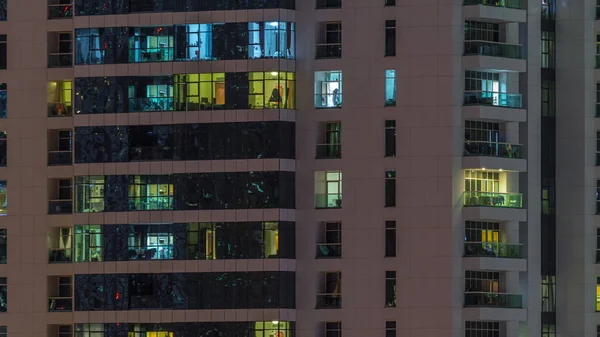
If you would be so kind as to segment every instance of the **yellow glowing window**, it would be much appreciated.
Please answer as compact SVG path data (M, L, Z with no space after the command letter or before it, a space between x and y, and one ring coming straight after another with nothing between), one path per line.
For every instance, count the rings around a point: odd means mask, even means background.
M596 311L600 311L600 284L598 284L596 288L596 293L597 291L596 298Z

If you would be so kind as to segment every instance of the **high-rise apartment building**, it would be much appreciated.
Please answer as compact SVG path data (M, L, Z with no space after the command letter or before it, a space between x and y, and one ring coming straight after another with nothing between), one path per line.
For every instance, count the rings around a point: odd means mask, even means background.
M600 0L0 0L0 337L600 337L600 117L600 49Z

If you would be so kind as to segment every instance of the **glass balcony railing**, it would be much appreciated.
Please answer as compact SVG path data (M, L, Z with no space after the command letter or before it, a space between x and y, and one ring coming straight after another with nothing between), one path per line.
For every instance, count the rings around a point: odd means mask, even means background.
M72 261L72 249L70 248L63 248L59 249L50 249L49 252L49 263L53 264L56 263L71 263Z
M486 257L509 258L522 258L522 244L513 244L493 242L464 242L464 257Z
M484 292L464 292L464 307L491 307L514 308L522 308L522 296L517 294L498 293Z
M48 113L48 117L67 117L72 116L72 106L70 102L51 102L47 104Z
M323 294L317 294L317 301L316 308L319 309L338 309L342 307L342 301L341 294L338 294L327 293Z
M326 9L337 8L341 8L341 0L317 0L316 7L316 9Z
M174 98L170 97L149 97L147 98L133 98L129 99L129 111L144 112L149 111L153 112L158 111L174 111Z
M72 151L49 151L48 154L48 165L51 166L72 165Z
M49 203L48 214L52 215L57 214L72 214L73 212L73 201L71 200L49 200Z
M173 196L157 196L155 197L129 197L129 210L173 210Z
M318 209L337 208L341 208L342 202L342 194L317 194L316 197L316 208Z
M48 68L55 68L72 67L73 63L73 57L72 53L52 53L48 55Z
M340 43L336 43L334 44L317 44L316 47L316 59L342 58L342 44Z
M519 9L524 9L523 5L522 0L464 0L464 5L483 5L488 6L501 7Z
M316 254L316 258L340 258L342 253L342 247L341 243L325 243L321 244L317 244Z
M484 41L464 41L464 55L476 55L498 57L504 58L521 59L522 57L522 45L516 45L508 44L500 42Z
M73 5L71 4L50 4L52 5L48 5L48 19L67 19L72 18L73 14Z
M469 191L463 192L463 205L466 207L489 207L512 208L522 208L522 194L518 193L505 193L489 192Z
M464 96L464 105L477 105L496 106L510 108L522 108L522 94L511 94L494 92L484 91L465 91Z
M315 108L321 109L334 108L342 108L342 93L332 93L330 94L315 94Z
M483 141L465 141L464 148L464 153L463 155L467 157L472 156L486 156L491 157L512 158L521 159L521 151L522 145L518 144L513 144L497 142Z
M341 144L317 144L316 153L316 159L337 159L341 158Z
M50 297L48 301L49 305L49 307L48 311L51 312L69 312L73 311L72 306L72 298L68 297Z

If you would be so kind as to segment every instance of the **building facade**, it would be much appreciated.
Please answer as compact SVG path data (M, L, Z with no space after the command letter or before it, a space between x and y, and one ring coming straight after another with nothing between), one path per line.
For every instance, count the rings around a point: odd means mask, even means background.
M546 0L0 0L0 337L359 337L363 336L496 337L591 337L600 335L600 155L600 20L600 3L595 0L564 1Z

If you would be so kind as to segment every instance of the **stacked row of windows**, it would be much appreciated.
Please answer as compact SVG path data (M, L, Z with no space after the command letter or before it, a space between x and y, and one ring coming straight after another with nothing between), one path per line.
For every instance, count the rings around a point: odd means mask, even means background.
M295 23L274 21L274 22L224 23L200 24L189 24L172 26L87 28L75 30L75 64L112 64L175 61L223 60L272 58L295 58Z
M237 259L295 258L295 235L293 222L221 222L219 223L189 223L130 225L75 225L73 242L75 262L126 261L131 260L192 260ZM51 262L72 262L70 249L50 249L54 256L50 257ZM68 241L68 234L67 238L61 237L61 242Z
M295 336L295 323L283 321L268 321L264 322L259 321L255 322L192 322L158 323L105 323L75 324L75 337L115 337L119 336L142 337L192 337L213 335L223 337L235 337L239 336L256 337L291 337Z
M259 109L272 108L295 109L295 74L291 72L282 72L272 71L266 72L212 73L137 77L96 77L75 79L75 112L82 114L139 112L150 111L191 111L221 109Z
M75 176L75 212L109 212L155 210L195 210L228 209L283 208L293 209L295 202L295 176L293 172L237 172L158 175Z
M9 0L0 0L0 21L6 21L7 19L7 1Z
M164 160L213 160L238 159L295 158L295 128L293 122L275 122L217 123L197 124L114 126L80 127L75 128L75 163L95 163ZM0 132L0 166L2 163L2 140Z
M295 308L295 272L228 272L144 274L75 274L75 311L99 311L155 309L189 310L212 309L230 309Z
M222 0L218 1L210 0L75 0L75 15L82 16L97 15L123 14L153 12L185 12L206 11L229 10L264 9L295 9L295 0Z

